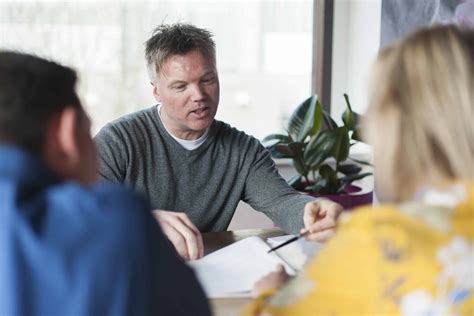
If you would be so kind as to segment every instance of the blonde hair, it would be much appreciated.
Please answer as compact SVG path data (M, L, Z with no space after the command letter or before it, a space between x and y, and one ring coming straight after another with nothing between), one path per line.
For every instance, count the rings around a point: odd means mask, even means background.
M416 31L401 41L381 52L373 70L368 119L369 133L380 140L374 146L374 155L379 157L379 170L384 174L382 189L393 201L400 201L411 197L418 185L423 184L428 175L435 175L445 180L474 180L474 132L473 128L474 90L474 31L461 30L453 26L437 26Z
M216 60L215 42L212 38L213 34L209 31L187 23L176 23L174 24L161 24L153 31L153 35L145 42L145 55L149 77L152 82L157 82L158 75L161 71L164 64L172 55L184 55L192 51L196 50L203 54L209 60L211 64L215 66Z

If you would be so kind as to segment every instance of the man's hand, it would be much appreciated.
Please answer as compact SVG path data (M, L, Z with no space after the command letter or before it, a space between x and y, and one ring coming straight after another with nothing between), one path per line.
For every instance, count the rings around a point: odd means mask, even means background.
M171 242L180 256L186 260L196 260L203 256L203 243L201 234L185 213L175 212L160 210L154 210L153 213L160 225L164 233Z
M307 203L304 210L304 217L303 217L305 228L300 231L309 231L309 233L306 237L306 239L321 242L326 241L334 235L338 217L343 210L342 206L329 200L320 200Z
M258 297L262 293L269 289L277 288L283 285L289 278L289 276L284 269L283 265L279 264L276 271L268 274L255 283L253 287L251 295L254 297Z

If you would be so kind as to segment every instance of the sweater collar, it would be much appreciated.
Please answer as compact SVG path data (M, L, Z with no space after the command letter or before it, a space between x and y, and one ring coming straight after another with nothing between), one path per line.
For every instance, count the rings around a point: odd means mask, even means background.
M180 144L172 136L166 129L166 128L161 120L160 116L158 112L158 105L152 106L153 116L156 118L157 126L161 133L165 138L169 140L168 144L172 144L174 148L186 155L195 155L201 153L213 142L218 129L217 124L218 121L215 118L208 129L208 132L204 141L199 147L191 150L186 149Z

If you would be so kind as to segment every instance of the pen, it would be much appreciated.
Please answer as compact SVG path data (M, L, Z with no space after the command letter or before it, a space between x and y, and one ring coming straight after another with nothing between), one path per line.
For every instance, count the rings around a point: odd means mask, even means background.
M274 251L280 248L297 240L309 234L309 230L306 230L302 232L286 241L279 245L275 247L270 249L267 253L273 252Z

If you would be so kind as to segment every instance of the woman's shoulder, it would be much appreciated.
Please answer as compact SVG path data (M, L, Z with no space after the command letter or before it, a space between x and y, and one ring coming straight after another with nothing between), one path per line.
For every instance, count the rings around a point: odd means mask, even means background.
M385 204L387 205L371 206L366 206L357 208L342 215L339 221L339 231L346 231L344 230L356 231L362 235L372 235L379 234L382 227L386 228L390 228L391 231L422 229L430 230L436 228L428 225L423 221L420 221L417 217L417 210L412 212L411 206L394 204ZM428 207L421 207L419 209L425 209Z
M340 220L342 229L354 229L359 230L363 233L374 233L378 231L380 226L389 227L400 230L422 230L426 232L430 231L434 234L451 235L465 235L474 240L474 232L472 232L471 226L474 219L474 184L469 182L457 183L444 191L426 190L416 199L397 204L384 204L376 206L365 206L357 208L353 211L345 213Z

